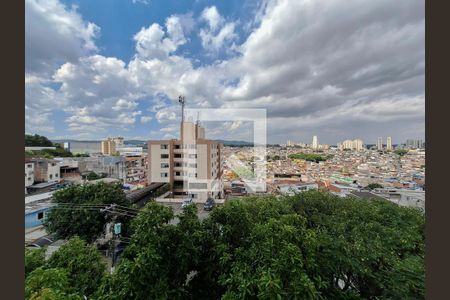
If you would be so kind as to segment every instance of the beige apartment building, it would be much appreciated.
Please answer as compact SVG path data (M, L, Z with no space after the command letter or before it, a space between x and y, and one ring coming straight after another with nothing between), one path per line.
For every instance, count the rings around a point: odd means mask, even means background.
M172 197L176 198L191 197L194 202L204 202L208 197L219 198L223 198L223 187L221 161L222 149L223 145L212 140L205 139L205 129L197 123L182 121L180 128L181 134L181 140L174 139L166 140L148 141L148 154L149 170L147 178L149 183L161 182L170 183L172 192Z
M112 155L116 153L116 143L113 138L109 138L101 142L101 151L103 155Z

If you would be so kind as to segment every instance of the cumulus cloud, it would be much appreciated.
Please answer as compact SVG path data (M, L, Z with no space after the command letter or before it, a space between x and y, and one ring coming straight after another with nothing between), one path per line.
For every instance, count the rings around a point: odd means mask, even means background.
M242 44L236 46L236 52L228 59L195 67L191 58L183 56L176 50L189 42L189 35L194 26L192 15L174 15L167 18L164 24L153 24L143 28L134 35L136 55L128 62L95 54L95 49L86 40L93 41L96 34L86 34L89 23L81 19L78 28L84 28L84 39L78 38L77 50L88 53L74 56L59 67L52 78L44 78L30 74L26 77L27 103L30 107L50 107L44 112L49 114L54 106L73 116L67 120L72 131L92 130L97 127L106 130L108 126L131 127L138 118L137 103L142 98L151 98L154 105L150 109L155 115L155 119L166 128L173 128L179 121L179 107L176 101L179 94L185 94L190 107L266 108L268 115L268 142L309 141L312 135L319 135L320 141L332 143L351 137L367 137L368 142L385 133L399 139L424 136L424 122L424 2L407 0L389 1L330 0L324 1L267 1L259 6L255 19L249 21L251 32ZM231 47L230 43L237 41L236 27L237 21L227 21L213 5L204 9L199 17L200 23L204 25L199 34L203 47L209 52ZM253 127L229 123L228 133L240 134ZM224 130L216 130L211 126L212 133L225 134ZM141 115L140 122L146 123L147 117ZM65 10L69 14L75 14L75 10ZM59 84L56 89L51 83ZM28 3L42 3L35 0Z
M215 6L213 6L204 9L201 15L200 19L206 21L209 27L201 29L199 35L201 39L203 47L208 50L213 51L217 51L223 47L227 45L232 41L238 37L235 31L235 22L225 22L224 18L220 15Z
M174 109L166 108L168 109L161 110L157 112L155 116L158 122L161 123L165 123L176 120L176 113L172 110Z
M153 118L150 116L141 116L140 121L142 124L150 123Z
M133 39L136 41L136 49L138 56L147 59L165 59L170 54L176 51L178 47L186 43L187 41L185 35L191 31L194 25L194 22L191 14L186 14L184 15L173 15L166 19L166 23L165 24L166 30L160 25L156 23L151 24L149 27L142 27L140 31L134 35Z
M97 48L94 41L99 34L100 28L93 23L84 21L74 6L67 8L63 4L56 0L25 0L25 68L26 72L36 73L51 72L56 65L69 61L73 62L83 55L97 51Z
M225 87L221 97L227 107L263 107L268 109L270 129L268 135L281 141L295 137L299 140L308 138L297 124L308 126L308 135L313 135L313 128L320 132L326 127L335 129L334 134L328 134L326 138L331 142L351 134L356 120L364 115L365 122L359 122L359 126L368 132L385 130L377 120L387 121L390 134L402 136L398 125L404 125L403 118L409 118L411 123L424 119L424 6L422 2L398 1L344 1L279 1L268 5L259 26L240 47L242 55L230 62L239 82L234 86ZM388 112L381 113L376 108L386 104L384 99L389 99L390 119L383 118ZM336 111L342 111L343 119L338 121L333 116ZM408 102L410 109L403 108Z

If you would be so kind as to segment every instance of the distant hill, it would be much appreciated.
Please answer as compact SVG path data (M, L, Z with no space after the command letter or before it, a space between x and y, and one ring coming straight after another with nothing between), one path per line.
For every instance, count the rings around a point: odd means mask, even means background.
M148 141L140 140L124 140L124 144L127 145L140 145L148 143L146 142Z
M92 143L99 143L102 141L98 140L83 140L67 139L57 139L59 140L54 139L56 140L51 140L52 142L57 143L71 142L75 142Z
M230 145L239 146L253 146L253 144L252 142L242 141L230 140L232 141L224 140L215 140L215 141L223 144L227 146L232 146Z

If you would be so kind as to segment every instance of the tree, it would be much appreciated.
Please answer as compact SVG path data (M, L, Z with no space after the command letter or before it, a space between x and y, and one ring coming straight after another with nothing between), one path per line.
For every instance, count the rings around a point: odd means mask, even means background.
M403 156L408 153L408 150L404 149L398 149L393 152L400 156Z
M248 197L227 202L213 211L203 222L198 219L196 205L188 206L177 218L179 222L173 222L174 216L172 209L150 201L132 222L130 243L123 253L113 275L106 274L99 262L98 253L78 239L71 240L71 246L64 246L52 256L46 267L66 270L69 285L79 293L98 299L424 299L424 215L420 210L402 207L385 200L365 200L353 198L342 198L326 192L308 191L290 196Z
M47 137L38 135L37 134L31 135L25 134L25 146L28 147L50 147L54 146L53 144Z
M33 249L31 248L25 248L25 274L26 276L33 271L38 268L43 266L45 262L45 253L46 249L44 248Z
M57 238L67 239L76 235L89 242L93 241L102 233L104 225L112 220L113 215L103 213L99 210L107 205L114 204L129 207L130 204L120 186L121 185L115 184L98 183L96 184L75 185L56 191L52 196L52 202L57 205L48 214L44 221L44 225L47 231L56 234ZM124 231L123 234L127 235L128 225L131 219L127 216L119 215L116 221L122 223Z
M67 273L68 281L69 285L75 289L80 295L88 296L97 290L106 271L106 267L99 253L95 247L86 244L86 242L77 237L73 237L68 243L61 246L50 258L47 264L47 268L53 268L65 270Z
M377 183L373 183L369 184L366 188L372 190L378 188L383 188L383 186L381 184Z
M66 270L57 268L46 268L40 267L30 273L25 282L25 298L32 300L67 300L81 300L84 298L79 294L77 294L71 286L68 277L68 273Z
M200 223L198 219L196 206L192 205L183 210L177 225L168 224L173 217L173 209L165 207L154 202L150 202L133 222L133 234L130 245L125 251L114 275L104 281L98 295L99 299L184 299L190 295L185 284L198 264L199 254L198 246L201 238L200 231Z
M290 154L288 157L291 159L302 159L308 161L313 161L317 163L321 161L325 161L330 159L333 158L333 155L328 155L324 156L319 154L298 153L294 154Z
M100 179L102 178L101 176L96 173L92 171L90 172L86 175L86 179L89 181Z
M341 198L329 193L317 191L308 191L292 196L270 197L251 197L227 202L212 212L209 217L201 222L197 218L195 206L188 206L180 216L178 225L170 224L174 214L171 209L152 202L134 219L132 240L124 253L114 274L106 277L96 295L100 299L180 298L185 299L397 299L424 299L424 217L422 212L416 209L401 207L387 201Z

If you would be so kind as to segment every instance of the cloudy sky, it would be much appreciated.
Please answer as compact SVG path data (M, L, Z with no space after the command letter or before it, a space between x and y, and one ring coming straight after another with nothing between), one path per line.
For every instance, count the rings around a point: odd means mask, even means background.
M189 108L267 108L267 142L284 143L288 140L310 143L313 135L317 135L320 142L333 144L347 138L361 138L367 143L375 143L378 136L392 136L394 144L410 138L424 138L425 122L424 71L424 1L410 0L278 0L187 1L183 0L26 0L25 65L25 112L26 133L41 134L53 138L101 139L111 135L121 135L129 139L156 139L177 137L180 114L177 95L184 94ZM208 137L216 139L253 140L253 125L249 122L218 122L206 123Z

